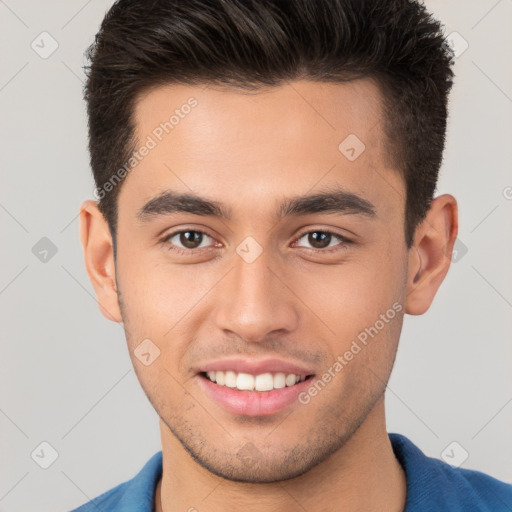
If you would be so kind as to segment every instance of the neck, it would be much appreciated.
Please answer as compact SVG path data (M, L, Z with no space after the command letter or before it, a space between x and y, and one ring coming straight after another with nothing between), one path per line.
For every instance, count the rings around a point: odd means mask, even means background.
M404 471L395 457L385 426L383 397L357 430L343 446L326 460L301 476L280 482L255 484L230 481L214 475L194 461L165 425L161 422L163 460L163 473L155 492L155 512L195 511L224 512L228 506L231 512L283 512L298 508L314 512L330 510L336 502L336 509L345 512L376 510L383 512L401 512L405 509L406 480Z

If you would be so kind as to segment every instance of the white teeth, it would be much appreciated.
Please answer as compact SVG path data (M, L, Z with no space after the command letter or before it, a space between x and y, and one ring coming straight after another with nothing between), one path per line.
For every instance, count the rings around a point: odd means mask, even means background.
M236 385L237 389L242 390L254 390L255 380L254 376L246 373L239 373L236 380Z
M286 386L290 386L296 383L296 377L294 374L290 374L286 376L286 381L285 379L286 385Z
M241 390L258 391L269 391L275 389L279 389L296 384L305 380L306 376L302 376L293 374L275 373L264 373L255 376L247 373L237 373L233 371L208 371L206 374L209 380L215 382L219 385L234 388Z
M273 387L276 389L280 389L286 387L286 375L283 373L276 373L273 378Z
M224 385L228 387L235 388L237 385L237 376L235 372L231 371L226 371L224 375L225 375L225 380Z
M254 389L257 391L268 391L274 389L274 382L273 377L271 373L261 374L256 376Z

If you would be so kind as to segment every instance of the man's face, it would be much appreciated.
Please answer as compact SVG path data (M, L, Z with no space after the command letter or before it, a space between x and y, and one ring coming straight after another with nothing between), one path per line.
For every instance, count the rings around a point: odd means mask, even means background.
M211 471L226 478L256 482L281 480L305 473L343 445L382 400L395 355L403 318L402 305L406 296L407 254L404 238L405 186L397 171L389 167L382 127L381 100L377 87L368 80L344 84L326 84L302 81L249 94L206 87L172 86L157 88L141 97L134 111L139 145L151 138L157 143L127 176L118 199L118 236L116 278L121 296L122 315L132 361L144 390L163 422L194 458ZM269 391L241 391L209 381L204 370L213 368L259 374L271 373L275 385L294 368L310 378L299 384ZM337 189L353 194L370 204L374 215L354 204L344 211L309 210L277 217L282 202ZM137 215L149 201L167 191L193 195L221 204L230 218L179 211L165 213L166 207L146 207L144 215ZM155 360L147 366L135 355L138 345L146 339L145 350ZM169 133L157 128L179 109ZM191 96L198 102L192 108L181 108ZM318 379L325 384L309 392ZM268 376L258 379L268 384Z

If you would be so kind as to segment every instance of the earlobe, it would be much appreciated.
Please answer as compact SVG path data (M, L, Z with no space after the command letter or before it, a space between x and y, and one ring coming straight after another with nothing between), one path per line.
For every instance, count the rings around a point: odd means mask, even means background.
M88 199L80 207L80 237L83 249L86 268L97 297L99 309L106 318L115 322L121 322L122 320L117 291L112 239L108 225L96 202Z
M451 256L458 230L458 214L457 203L454 197L447 193L434 199L425 219L417 228L413 245L409 252L409 269L407 293L405 304L405 312L412 315L421 315L428 310L438 290L448 271L451 261Z

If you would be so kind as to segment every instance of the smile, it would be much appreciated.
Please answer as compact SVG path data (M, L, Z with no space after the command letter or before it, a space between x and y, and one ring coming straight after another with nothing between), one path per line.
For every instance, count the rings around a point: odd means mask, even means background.
M218 371L199 372L199 385L206 396L215 404L230 413L239 416L249 416L253 417L274 415L294 406L302 406L297 397L310 386L310 382L314 375L303 375L267 372L255 375L242 372L226 371Z
M266 372L257 375L229 370L227 371L209 371L205 373L206 377L211 381L221 386L225 386L231 388L235 388L242 391L254 391L263 392L292 386L307 379L307 375L296 375L292 373L288 374L279 372L275 373Z

